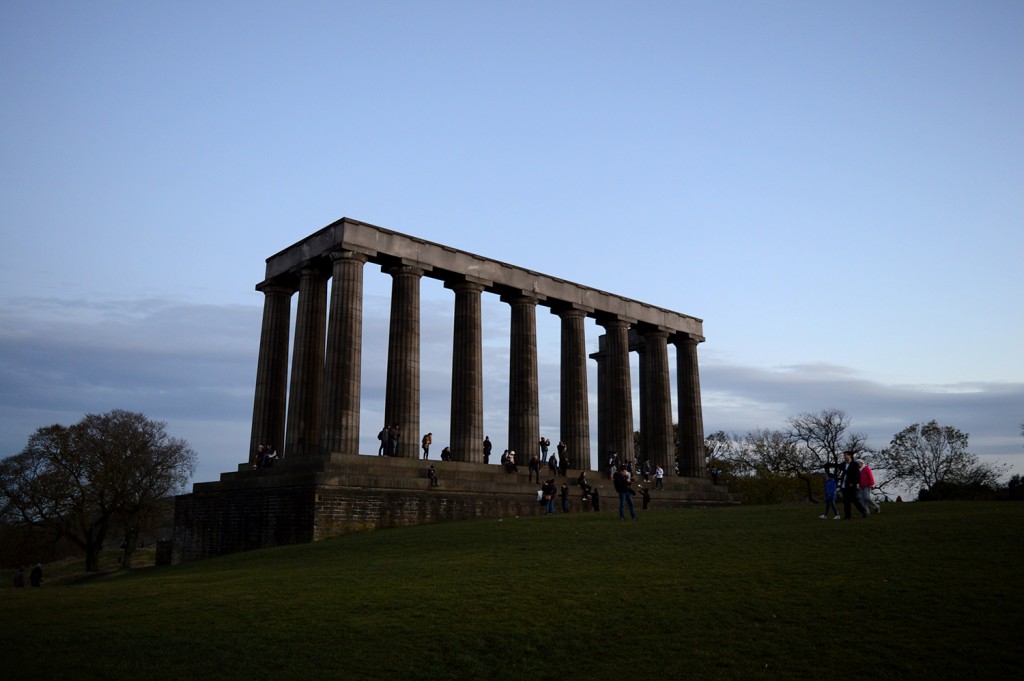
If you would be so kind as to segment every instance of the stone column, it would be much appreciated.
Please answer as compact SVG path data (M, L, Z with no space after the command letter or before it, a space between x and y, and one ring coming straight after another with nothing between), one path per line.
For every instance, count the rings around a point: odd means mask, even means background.
M631 460L634 455L633 438L633 417L628 338L629 321L616 317L605 317L597 322L606 329L607 397L607 413L608 445L611 450L617 452L621 460Z
M445 283L455 293L450 428L450 446L453 459L457 461L483 462L482 442L484 435L483 431L482 330L481 295L484 288L482 284L465 280Z
M290 386L285 456L290 457L304 457L319 453L320 426L319 421L321 416L326 317L327 277L319 268L311 264L304 267L299 274L299 294Z
M287 404L288 354L290 331L290 300L294 289L274 284L264 283L256 286L265 296L255 389L249 460L254 460L257 448L260 444L271 445L280 452L284 450L285 434L285 420Z
M402 458L419 458L420 426L420 280L425 270L408 265L398 265L383 268L393 278L392 287L385 409L385 423L399 426L400 435L396 456Z
M327 455L335 452L357 456L359 451L363 284L363 268L368 256L350 251L331 253L333 265L327 345L324 367L324 391L320 446L321 453Z
M687 477L704 478L706 474L702 412L697 355L697 339L685 334L677 334L673 339L677 352L678 407L680 475Z
M587 381L585 324L586 312L580 309L560 309L551 311L561 318L560 408L560 435L562 442L566 445L569 458L574 468L587 471L591 470L589 419L589 401Z
M639 407L639 417L640 449L639 458L641 463L645 458L649 458L652 447L649 409L652 402L649 392L652 384L648 379L649 367L646 342L634 329L630 334L630 349L638 354Z
M599 347L598 352L591 354L590 358L596 361L597 367L597 470L607 472L608 468L607 463L611 448L608 443L607 410L608 403L607 392L608 379L607 372L606 335L601 335L598 340Z
M664 329L646 329L642 332L645 347L646 389L642 394L641 412L647 415L643 424L649 433L644 439L647 449L644 453L644 457L650 459L652 470L659 465L666 471L673 471L674 444L671 407L671 391L667 343L669 334Z
M537 298L524 294L502 297L511 307L509 411L508 442L510 449L515 451L517 465L526 465L534 452L539 453L539 400L536 325L536 312Z

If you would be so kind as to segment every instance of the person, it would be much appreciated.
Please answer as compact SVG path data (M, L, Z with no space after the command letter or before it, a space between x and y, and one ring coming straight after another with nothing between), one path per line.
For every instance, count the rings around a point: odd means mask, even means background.
M388 455L393 457L397 455L398 445L400 437L399 424L393 424L388 432Z
M528 474L529 476L528 481L532 481L535 474L537 483L540 484L539 473L540 475L540 457L535 453L530 459L528 463Z
M514 450L504 450L503 459L507 473L517 473L517 467L515 461L515 454Z
M257 469L262 467L264 462L265 456L265 448L263 444L258 445L254 460L253 469Z
M380 442L380 444L378 452L378 456L383 456L386 454L386 450L388 437L388 433L389 429L387 425L385 425L378 434L378 439Z
M438 481L435 467L432 463L427 470L427 476L430 482L430 486L434 487L438 486Z
M559 472L562 477L566 477L570 464L568 457L565 451L559 454Z
M645 485L641 485L639 489L642 499L642 507L644 510L648 509L649 504L650 500L649 488Z
M587 480L585 471L581 471L581 472L577 479L577 486L581 489L582 495L582 499L584 502L588 501L591 486Z
M712 466L709 470L714 486L719 484L720 470L716 466Z
M549 470L552 476L557 475L558 471L558 465L556 456L553 452L547 462Z
M880 513L880 505L875 502L872 497L871 492L875 484L875 480L872 469L866 463L863 459L858 459L857 464L859 468L859 492L862 505L866 508L871 508L875 514Z
M869 516L859 497L860 471L854 459L854 451L846 451L844 455L844 465L842 471L842 494L844 506L844 519L851 520L851 505L855 506L865 519Z
M43 573L41 565L37 563L33 568L30 574L30 582L32 587L40 587L43 580Z
M591 505L594 512L600 511L600 503L599 498L600 496L598 488L591 488L590 495Z
M556 491L554 480L550 479L544 483L542 487L543 499L545 506L545 515L554 514L554 499Z
M651 472L651 465L649 459L646 459L643 463L641 469L642 476L645 483L648 483Z
M278 459L278 455L273 445L265 445L265 453L263 467L271 467L275 464L273 463Z
M837 484L834 474L829 474L825 482L825 487L824 492L826 509L824 513L819 517L823 519L827 519L831 512L835 520L840 520L840 515L838 509L835 503Z
M560 494L561 504L563 513L569 513L569 489L567 483L563 482L561 486L559 494Z
M16 588L24 588L24 573L23 568L19 566L14 574L13 579L13 586Z
M486 435L483 443L484 463L488 464L492 449L492 444L489 438L490 437Z
M427 460L429 457L429 450L432 443L432 433L428 433L424 435L421 441L421 445L423 452L423 460Z
M616 472L613 477L613 483L615 490L619 495L620 505L619 510L620 516L620 520L625 520L624 513L625 506L628 505L632 519L638 520L633 500L634 491L631 487L631 480L628 474L627 468L623 467L620 471Z
M452 461L452 456L451 452L450 447L446 446L441 453L441 461Z
M547 459L548 453L548 449L550 445L550 440L543 436L541 436L539 442L540 451L542 459Z
M663 489L664 470L659 464L655 469L655 489Z

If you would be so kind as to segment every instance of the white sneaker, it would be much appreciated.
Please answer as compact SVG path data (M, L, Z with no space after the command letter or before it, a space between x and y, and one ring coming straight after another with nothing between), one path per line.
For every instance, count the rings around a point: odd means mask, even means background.
M838 515L837 515L832 519L837 520L841 520L841 517Z
M819 518L824 519L826 518L826 515L823 514L819 516Z

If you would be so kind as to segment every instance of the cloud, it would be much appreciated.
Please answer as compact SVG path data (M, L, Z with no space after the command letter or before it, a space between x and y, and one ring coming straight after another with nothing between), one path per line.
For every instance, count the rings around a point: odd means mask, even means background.
M36 428L54 423L71 424L90 412L129 409L168 423L168 432L189 441L201 456L195 480L210 480L246 461L262 311L258 306L193 305L162 299L91 302L78 300L22 299L0 303L0 454L16 454ZM705 432L781 428L790 416L838 407L850 416L852 430L865 434L871 447L884 448L895 433L912 424L933 419L969 433L972 451L984 458L1014 464L1018 473L1024 461L1020 425L1024 417L1024 384L983 382L946 385L888 385L869 380L853 368L820 363L763 369L726 363L711 357L700 365ZM451 389L452 311L449 299L422 301L421 427L432 432L438 449L447 444ZM387 355L388 298L369 296L365 302L361 450L376 452L376 433L382 423ZM507 426L508 354L507 307L492 303L484 308L484 385L485 429L499 451L504 448ZM558 356L540 356L541 430L555 440L558 424ZM558 325L538 316L538 343L544 353L557 346ZM590 361L591 421L596 434L595 364ZM596 346L596 328L589 327L588 346Z

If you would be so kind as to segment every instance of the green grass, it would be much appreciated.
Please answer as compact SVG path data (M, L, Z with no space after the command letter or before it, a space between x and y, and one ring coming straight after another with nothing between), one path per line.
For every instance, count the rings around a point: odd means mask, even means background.
M801 506L651 511L638 522L621 522L611 513L449 523L358 534L315 544L258 551L166 568L151 568L81 584L0 590L0 613L7 629L0 644L3 665L21 679L542 679L553 678L819 679L831 676L901 679L1019 678L1024 599L1021 589L1024 504L980 503L887 504L880 516L848 522L818 520L818 509Z

